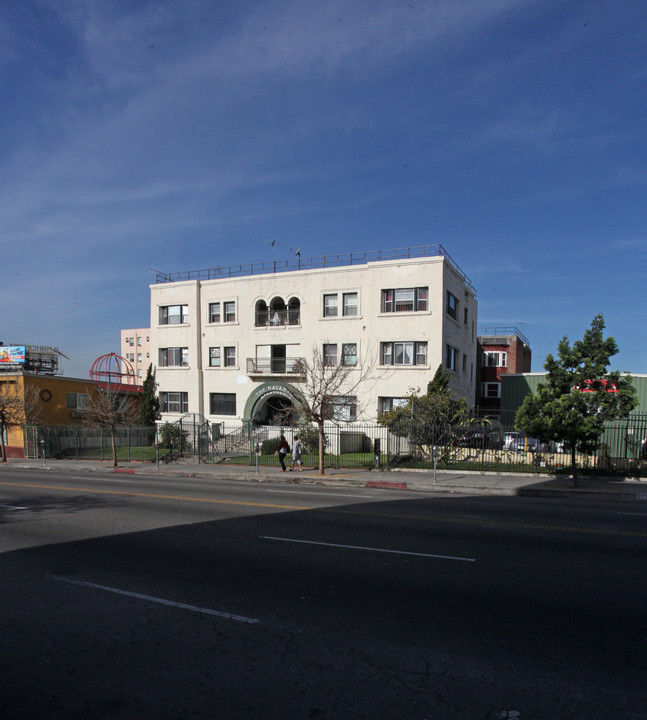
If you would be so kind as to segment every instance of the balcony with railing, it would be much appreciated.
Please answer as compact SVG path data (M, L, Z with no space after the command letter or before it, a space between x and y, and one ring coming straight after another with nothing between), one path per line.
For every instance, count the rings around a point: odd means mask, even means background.
M307 368L305 358L301 357L284 357L280 358L247 358L247 375L262 375L266 376L277 375L305 376Z
M255 315L255 327L262 327L269 326L272 327L277 327L289 325L300 325L300 308L294 309L270 310L256 310Z

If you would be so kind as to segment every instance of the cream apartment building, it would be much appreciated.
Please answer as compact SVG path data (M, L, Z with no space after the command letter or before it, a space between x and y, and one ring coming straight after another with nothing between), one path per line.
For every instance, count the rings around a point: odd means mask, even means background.
M476 333L478 305L472 283L439 245L419 248L333 256L278 265L274 263L158 276L158 282L151 286L151 355L155 364L163 420L172 420L193 412L213 422L239 421L271 424L276 413L288 406L303 384L315 350L330 365L344 363L358 373L370 367L369 377L354 397L340 404L340 420L374 422L380 413L396 405L413 388L423 391L441 363L450 371L453 392L474 404L475 390Z
M128 360L132 366L134 371L137 385L142 385L147 373L148 368L151 363L155 366L157 362L156 358L153 358L151 352L150 328L138 328L134 329L121 329L121 356Z

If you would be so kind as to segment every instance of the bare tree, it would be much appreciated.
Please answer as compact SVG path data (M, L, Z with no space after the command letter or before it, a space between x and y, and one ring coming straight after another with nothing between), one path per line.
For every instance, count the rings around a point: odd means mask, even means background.
M2 450L1 462L7 462L7 453L5 437L8 441L8 430L32 424L36 424L42 420L42 411L38 396L38 390L34 387L24 388L17 383L11 382L1 382L0 387L0 443Z
M325 356L320 347L314 346L310 360L306 362L306 380L299 388L300 394L294 394L294 408L305 422L317 424L318 431L318 467L320 476L324 474L324 453L325 441L324 426L326 422L346 422L354 420L361 414L363 399L370 391L375 360L366 355L360 363L356 355L336 357ZM291 408L286 413L291 414Z
M92 394L88 393L88 401L83 423L91 427L98 427L110 434L112 451L113 467L117 467L116 442L116 433L119 428L136 426L139 420L139 410L132 398L127 397L113 389L98 387Z

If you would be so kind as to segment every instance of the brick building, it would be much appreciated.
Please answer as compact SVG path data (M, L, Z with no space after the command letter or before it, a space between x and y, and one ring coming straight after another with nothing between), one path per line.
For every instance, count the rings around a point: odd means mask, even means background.
M477 337L477 406L491 413L499 413L501 409L501 376L511 373L528 373L531 369L531 351L527 338L515 327L482 328Z

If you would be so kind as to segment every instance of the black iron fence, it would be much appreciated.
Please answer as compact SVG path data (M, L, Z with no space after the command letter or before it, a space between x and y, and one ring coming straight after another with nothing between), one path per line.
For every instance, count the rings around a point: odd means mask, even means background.
M326 467L370 469L411 468L436 468L440 470L542 473L569 472L571 465L571 449L563 442L541 442L495 420L478 418L471 423L458 426L427 426L417 419L408 419L388 428L375 424L326 424L324 430L324 461ZM124 428L116 433L116 443L119 459L151 461L190 457L200 462L252 465L279 465L275 455L280 435L284 433L291 447L297 434L301 440L304 466L318 466L318 430L316 426L281 427L240 423L212 423L199 416L188 416L177 422L161 424L156 428ZM647 475L647 413L607 423L604 432L597 442L576 450L575 457L579 471L641 476ZM26 457L38 457L111 459L111 436L100 430L74 426L26 427L25 438Z

